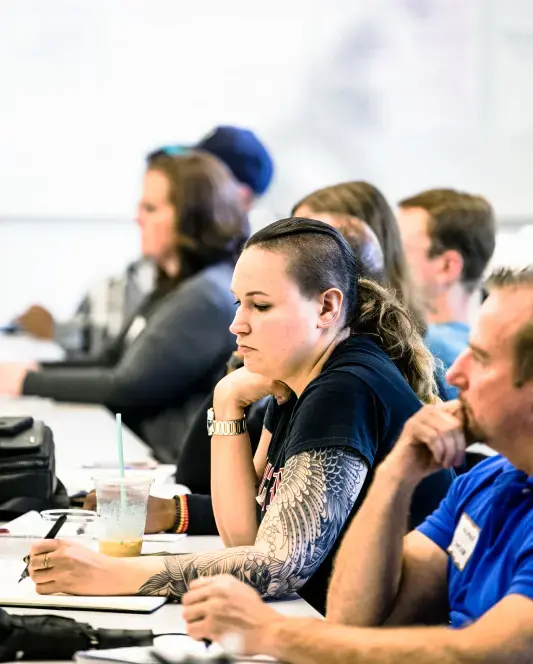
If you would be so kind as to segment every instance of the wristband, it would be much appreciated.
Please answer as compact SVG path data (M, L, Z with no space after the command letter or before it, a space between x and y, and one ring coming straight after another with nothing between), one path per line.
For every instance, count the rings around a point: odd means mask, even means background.
M187 497L183 495L177 495L173 497L176 507L176 517L172 528L172 532L179 534L187 532L189 523L189 519Z

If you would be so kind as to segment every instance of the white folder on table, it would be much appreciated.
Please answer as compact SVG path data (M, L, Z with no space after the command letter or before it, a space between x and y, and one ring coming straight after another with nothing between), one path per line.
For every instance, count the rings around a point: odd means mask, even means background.
M25 566L24 561L19 561L0 559L0 607L75 609L83 610L146 613L151 613L166 602L167 597L139 596L81 596L57 594L51 595L41 595L36 592L35 585L31 579L26 577L19 585L18 581Z

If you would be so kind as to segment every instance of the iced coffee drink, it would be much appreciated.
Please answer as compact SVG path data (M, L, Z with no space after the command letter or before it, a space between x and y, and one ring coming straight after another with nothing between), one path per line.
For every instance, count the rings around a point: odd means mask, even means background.
M128 474L124 477L108 475L95 477L98 517L96 526L100 552L113 557L132 557L141 555L142 543L146 519L149 492L152 478L145 475Z
M133 557L140 556L142 548L142 539L134 540L123 540L121 541L105 540L100 539L98 545L100 553L114 557Z

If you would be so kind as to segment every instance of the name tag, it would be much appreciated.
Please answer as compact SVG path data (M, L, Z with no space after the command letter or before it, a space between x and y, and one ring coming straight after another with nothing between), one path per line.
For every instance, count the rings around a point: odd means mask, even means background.
M137 316L132 322L126 334L126 339L128 343L132 343L139 335L143 331L146 326L146 319L141 316Z
M453 562L460 571L463 571L471 556L478 541L481 530L466 513L463 513L460 518L451 543L447 550Z

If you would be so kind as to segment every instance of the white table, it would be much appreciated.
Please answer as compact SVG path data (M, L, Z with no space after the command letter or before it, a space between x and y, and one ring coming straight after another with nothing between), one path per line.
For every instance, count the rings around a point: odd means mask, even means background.
M65 351L53 341L40 340L23 334L0 334L0 362L51 362L60 361L65 358Z
M156 634L186 631L182 615L182 606L177 604L167 604L151 614L141 614L89 611L81 611L55 610L42 608L38 609L30 609L11 607L4 607L9 613L37 615L47 613L69 617L81 622L88 623L96 628L123 629L150 629ZM171 553L191 553L222 549L223 545L219 537L188 537L177 542L167 545L163 545L165 550ZM321 618L320 614L301 598L296 597L283 601L272 602L272 607L284 615ZM20 559L26 554L33 540L2 538L2 558L16 557ZM142 552L152 552L161 550L162 545L154 543L145 544Z

